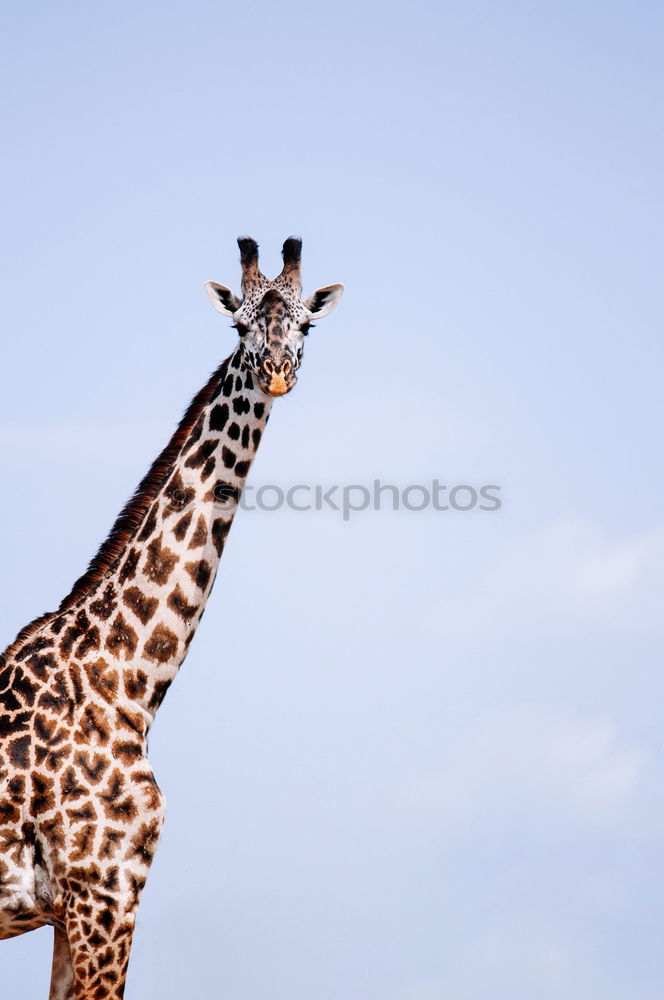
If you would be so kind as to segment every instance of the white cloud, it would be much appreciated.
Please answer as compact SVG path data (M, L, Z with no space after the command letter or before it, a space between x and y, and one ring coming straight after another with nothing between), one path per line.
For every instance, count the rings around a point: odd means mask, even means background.
M435 631L445 636L489 635L493 638L512 635L545 634L596 629L660 629L664 623L664 528L619 539L607 538L596 525L575 516L558 519L511 543L498 559L481 573L465 596L445 596L432 610L429 621Z
M627 801L636 788L645 760L645 753L640 749L622 745L612 720L605 717L581 718L542 706L522 706L499 713L492 712L474 723L449 747L442 765L431 771L411 776L402 787L402 803L413 810L439 814L459 820L491 809L495 817L505 812L517 812L523 805L537 813L554 808L562 821L564 814L583 820L603 818Z

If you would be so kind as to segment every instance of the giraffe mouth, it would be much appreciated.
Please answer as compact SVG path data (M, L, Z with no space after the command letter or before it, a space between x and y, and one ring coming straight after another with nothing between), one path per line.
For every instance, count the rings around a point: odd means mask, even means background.
M269 394L276 397L284 395L288 392L288 387L283 373L281 373L272 375L268 389Z
M286 394L292 389L297 380L293 370L293 363L287 358L280 362L274 360L270 357L265 357L261 365L261 386L268 395L278 397Z
M285 395L290 392L296 383L298 379L291 373L287 378L282 371L278 373L272 373L268 379L264 378L260 379L261 390L271 397L279 397Z

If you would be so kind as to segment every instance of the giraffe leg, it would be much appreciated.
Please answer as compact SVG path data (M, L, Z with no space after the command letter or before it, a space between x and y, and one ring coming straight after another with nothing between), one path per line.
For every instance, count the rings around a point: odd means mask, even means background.
M52 970L49 1000L74 1000L74 981L70 949L66 933L62 930L55 928L54 933L54 944Z
M124 995L126 976L135 922L136 902L124 909L120 900L112 900L107 896L105 900L106 906L95 920L80 920L77 916L67 922L68 946L70 950L73 988L70 993L62 993L62 1000L120 1000ZM61 1000L61 995L56 993L57 1000Z
M134 813L124 831L105 827L100 856L83 865L69 865L56 881L54 893L61 902L62 914L70 955L73 989L70 993L54 994L55 1000L122 1000L138 906L161 830L164 816L164 800L151 772L145 769L130 776L140 795L119 799L129 787L118 780L110 783L104 796L90 806L92 815L111 815L118 823L117 814ZM80 852L88 841L80 838L73 844Z

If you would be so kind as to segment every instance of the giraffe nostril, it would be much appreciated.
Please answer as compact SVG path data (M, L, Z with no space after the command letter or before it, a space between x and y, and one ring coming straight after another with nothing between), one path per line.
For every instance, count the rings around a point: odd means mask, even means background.
M274 374L274 367L272 363L268 357L263 362L263 367L265 371L269 374Z
M282 371L284 375L287 375L291 370L292 366L289 360L285 360L282 365Z

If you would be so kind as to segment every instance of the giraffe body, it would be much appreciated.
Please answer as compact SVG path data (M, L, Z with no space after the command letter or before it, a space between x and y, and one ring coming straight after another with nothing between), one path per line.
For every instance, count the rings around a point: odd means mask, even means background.
M211 590L238 499L269 416L273 396L289 391L301 359L301 342L312 317L325 312L325 302L299 299L299 255L286 240L283 273L271 283L258 272L256 243L242 239L243 300L216 284L210 294L217 308L233 316L242 337L237 348L194 398L174 435L124 509L96 558L58 609L26 627L0 659L0 938L8 938L50 923L55 931L50 1000L115 1000L122 997L137 907L164 821L164 800L147 758L147 736L156 711L187 652Z

